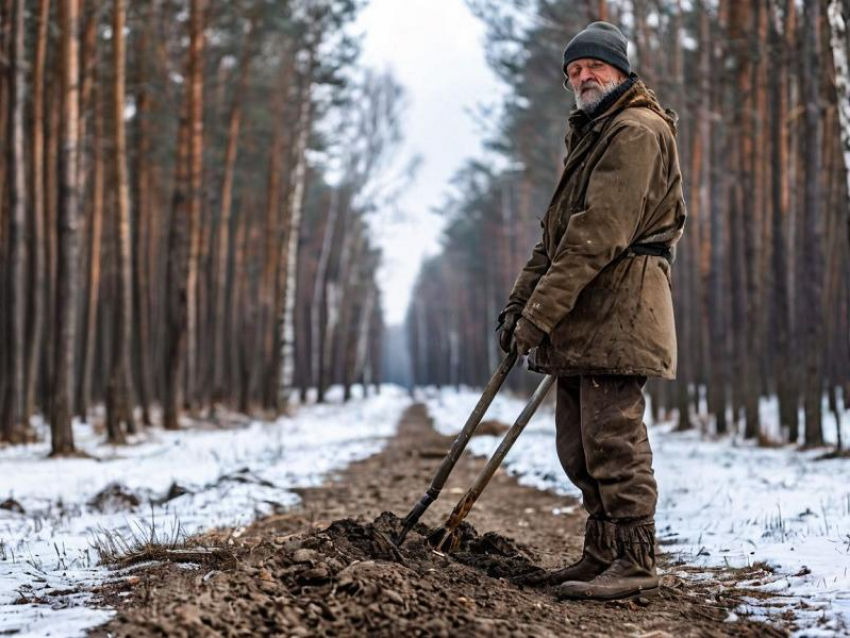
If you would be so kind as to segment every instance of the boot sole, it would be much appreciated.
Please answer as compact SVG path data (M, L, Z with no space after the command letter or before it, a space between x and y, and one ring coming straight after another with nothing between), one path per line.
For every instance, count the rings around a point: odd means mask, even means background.
M612 592L594 592L590 590L571 592L556 592L556 597L560 600L597 600L602 601L625 600L632 600L640 598L656 598L660 593L660 587L653 588Z

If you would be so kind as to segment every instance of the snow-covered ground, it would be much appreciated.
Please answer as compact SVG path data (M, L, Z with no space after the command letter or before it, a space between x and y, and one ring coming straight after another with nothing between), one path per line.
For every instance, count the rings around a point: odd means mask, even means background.
M768 577L749 583L752 588L775 594L778 598L761 605L756 598L738 612L767 618L790 610L797 616L801 636L850 636L850 459L817 460L826 450L801 452L790 447L759 448L732 438L712 440L696 432L674 433L671 424L662 423L649 428L660 495L656 522L663 549L692 566L735 567L764 562L776 571ZM543 405L507 458L508 469L527 484L576 496L579 492L567 481L554 450L554 405ZM450 435L462 426L480 394L470 390L423 391L420 397L426 402L439 430ZM486 416L511 424L524 405L521 400L500 394ZM472 452L490 455L499 440L494 437L478 437L471 442ZM827 441L835 441L835 417L824 412L824 430ZM762 418L775 421L775 402L764 401ZM850 441L850 412L844 410L844 442Z
M86 607L88 594L51 595L48 605L38 602L45 594L98 584L111 575L99 565L91 542L105 531L147 537L154 531L160 539L218 527L245 525L259 516L298 502L292 488L319 485L327 474L378 451L395 430L403 410L411 403L408 395L397 387L385 386L379 396L360 397L342 406L336 394L327 405L302 406L293 417L270 422L252 422L236 429L188 429L177 432L151 431L133 445L118 448L109 446L85 424L74 424L78 448L92 457L85 459L46 459L50 447L44 443L0 449L0 502L14 509L0 509L0 635L31 636L75 636L109 619L111 611ZM139 505L131 508L92 504L92 499L113 483L139 499ZM163 502L173 485L187 492Z

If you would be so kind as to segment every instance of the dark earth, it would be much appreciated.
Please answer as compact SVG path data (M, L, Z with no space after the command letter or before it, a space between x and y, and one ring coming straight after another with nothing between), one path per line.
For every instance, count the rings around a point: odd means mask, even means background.
M763 571L759 566L736 572L708 572L671 564L671 558L662 556L662 568L679 573L700 571L700 580L663 575L661 593L653 599L610 602L557 602L548 591L514 586L509 577L540 567L555 568L579 558L585 517L572 499L525 487L500 469L470 515L459 552L450 556L433 552L423 538L442 521L485 462L464 454L443 494L399 549L390 541L400 528L400 519L421 496L451 440L434 432L423 405L414 406L405 412L397 435L381 453L351 466L320 488L300 491L301 506L259 521L240 533L225 530L191 539L190 546L216 549L190 565L166 559L138 566L131 577L101 588L99 601L117 609L117 617L90 635L130 637L149 636L629 636L648 638L696 636L786 636L794 629L792 618L775 617L771 625L730 614L751 591L736 590L735 582L757 578Z

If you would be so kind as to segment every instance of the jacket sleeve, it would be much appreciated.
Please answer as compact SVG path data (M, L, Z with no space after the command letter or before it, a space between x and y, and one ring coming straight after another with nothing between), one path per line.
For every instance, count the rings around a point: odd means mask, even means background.
M633 242L646 211L654 205L650 194L665 182L664 156L655 132L641 126L627 125L614 132L608 146L593 169L585 196L585 208L572 214L547 271L539 280L523 311L523 316L548 334L572 310L581 291Z
M514 310L521 312L539 281L549 269L550 263L545 247L545 237L535 245L530 258L520 273L512 289L507 306L505 310ZM546 220L545 216L542 224L545 236Z

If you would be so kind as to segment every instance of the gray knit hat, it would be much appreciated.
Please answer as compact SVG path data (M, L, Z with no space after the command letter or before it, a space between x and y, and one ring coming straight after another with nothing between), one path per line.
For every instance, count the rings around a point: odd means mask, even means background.
M564 73L570 62L583 58L594 58L610 64L629 76L631 70L627 52L628 40L616 26L606 22L599 21L591 24L573 38L567 46L564 52Z

